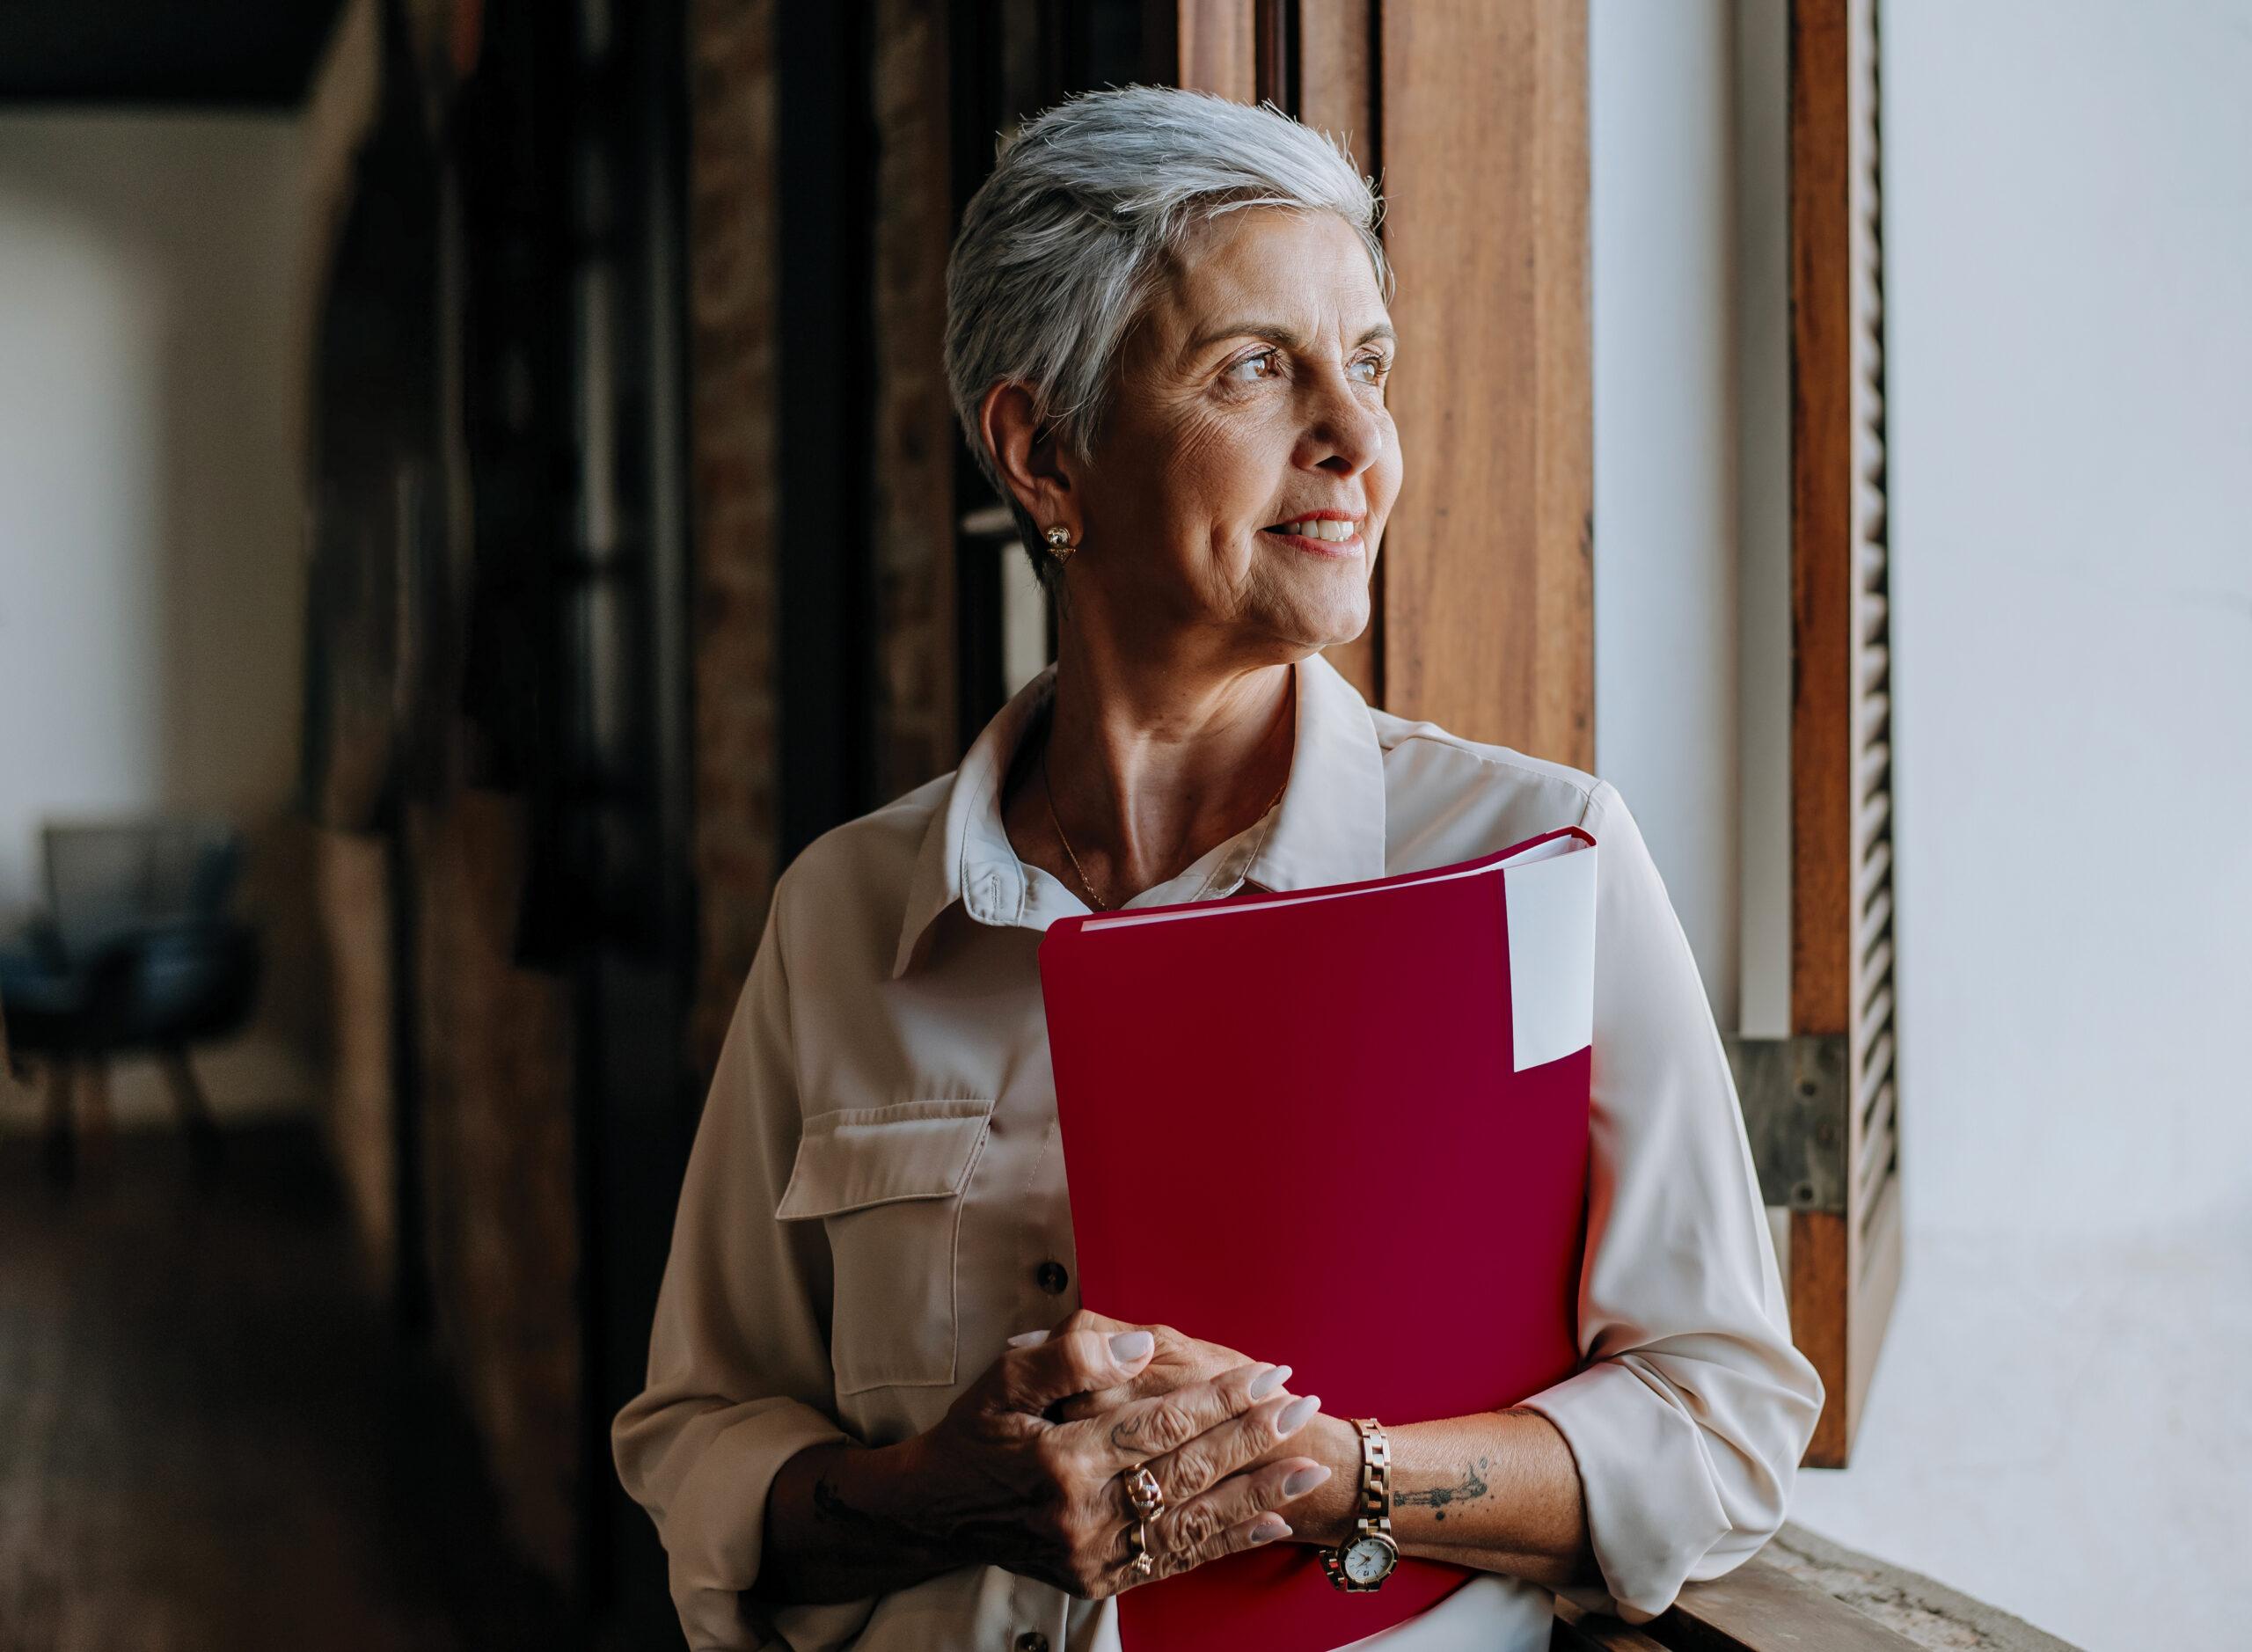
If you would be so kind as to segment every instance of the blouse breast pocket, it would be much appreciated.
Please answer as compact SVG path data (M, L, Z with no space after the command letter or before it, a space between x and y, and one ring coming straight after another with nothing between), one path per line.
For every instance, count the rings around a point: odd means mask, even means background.
M963 1193L987 1139L992 1100L916 1100L820 1115L807 1119L789 1181L774 1213L778 1221L821 1220L825 1225L833 1262L831 1362L839 1396L888 1385L943 1385L954 1381L958 1331L956 1254Z

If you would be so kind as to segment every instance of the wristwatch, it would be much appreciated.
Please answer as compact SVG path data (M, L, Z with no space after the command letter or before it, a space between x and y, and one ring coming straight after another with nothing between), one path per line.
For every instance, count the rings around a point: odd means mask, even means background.
M1322 1554L1324 1571L1336 1589L1348 1592L1371 1592L1379 1588L1395 1568L1400 1555L1392 1532L1392 1495L1388 1441L1376 1419L1351 1419L1362 1442L1362 1463L1357 1514L1354 1529L1337 1547Z

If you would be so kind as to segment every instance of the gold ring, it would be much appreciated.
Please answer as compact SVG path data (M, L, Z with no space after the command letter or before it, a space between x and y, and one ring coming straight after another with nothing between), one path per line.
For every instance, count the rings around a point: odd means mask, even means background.
M1146 1521L1162 1511L1165 1506L1165 1497L1161 1488L1146 1465L1138 1465L1125 1475L1126 1490L1135 1512L1141 1520Z
M1137 1580L1146 1580L1153 1574L1154 1563L1148 1551L1146 1520L1138 1517L1128 1534L1128 1542L1132 1559L1130 1568Z

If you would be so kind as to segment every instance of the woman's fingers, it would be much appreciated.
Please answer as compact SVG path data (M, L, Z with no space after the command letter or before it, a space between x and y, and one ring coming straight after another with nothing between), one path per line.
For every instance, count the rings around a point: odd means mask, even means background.
M1013 1408L1039 1414L1061 1399L1128 1381L1145 1366L1154 1351L1156 1340L1147 1329L1113 1332L1083 1329L1052 1336L1037 1344L1013 1349L998 1362L1008 1402Z
M1277 1393L1291 1374L1289 1367L1247 1364L1202 1382L1189 1384L1164 1394L1130 1402L1104 1414L1071 1426L1086 1431L1105 1475L1172 1454L1239 1416Z
M1157 1555L1185 1557L1185 1566L1198 1564L1217 1551L1213 1547L1233 1533L1249 1533L1262 1515L1287 1524L1287 1517L1278 1512L1283 1505L1306 1495L1328 1479L1331 1470L1313 1458L1296 1457L1226 1476L1209 1490L1178 1503L1172 1503L1148 1524L1151 1547Z
M1226 1346L1191 1337L1166 1325L1149 1326L1157 1336L1157 1355L1130 1383L1071 1400L1056 1408L1058 1420L1077 1420L1210 1378L1252 1362L1251 1356Z
M1169 1502L1185 1502L1245 1467L1260 1461L1312 1420L1320 1409L1319 1397L1276 1393L1229 1420L1214 1426L1146 1465Z

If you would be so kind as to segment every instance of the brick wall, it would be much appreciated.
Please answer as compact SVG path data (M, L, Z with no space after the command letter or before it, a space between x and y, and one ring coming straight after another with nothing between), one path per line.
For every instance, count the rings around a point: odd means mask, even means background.
M391 1033L391 917L387 894L389 855L385 838L321 828L317 833L317 893L321 925L327 939L332 1001L326 1123L330 1144L365 1269L377 1290L387 1296L392 1289L397 1246Z
M755 950L776 867L779 705L775 688L777 453L777 288L775 16L773 0L697 0L691 12L691 298L694 502L696 520L697 878L702 948L692 1042L701 1064L710 1066ZM867 89L876 143L869 296L875 343L870 456L878 626L873 731L880 795L894 796L953 766L961 747L954 719L953 425L941 364L944 261L952 231L945 9L926 0L877 0Z
M710 1071L756 948L777 866L776 556L776 356L774 0L695 0L691 14L690 303L693 501L697 543L693 643L696 807L693 853L698 905L699 958L691 1042L700 1069Z
M581 1371L571 987L564 976L518 968L510 959L527 866L523 803L502 793L470 788L413 815L418 903L418 996L425 1227L436 1344L461 1388L513 1537L526 1557L559 1583L570 1579L575 1557Z
M436 1340L457 1378L518 1544L554 1579L568 1581L574 1556L582 1414L574 1148L574 1041L567 981L511 962L526 863L523 805L511 796L458 785L413 810L408 837L414 894L424 1236ZM692 653L695 813L691 851L699 935L691 1051L703 1071L712 1066L757 943L778 865L777 521L776 0L693 0L690 20L690 435L695 531ZM869 84L879 170L870 296L880 359L873 420L879 677L874 698L880 783L889 796L954 763L952 431L940 363L943 261L950 228L942 11L913 0L881 0ZM387 844L331 831L320 839L321 904L334 975L338 1034L331 1132L364 1243L380 1274L394 1254Z
M874 524L878 619L875 746L881 793L893 797L954 766L966 732L955 729L954 566L954 420L943 373L944 266L953 229L945 11L929 0L877 0L871 87L876 143L872 296L875 364L874 395Z
M475 1427L512 1536L523 1554L562 1588L570 1586L575 1567L581 1414L572 1023L567 981L513 964L511 952L526 867L523 803L497 793L468 788L413 813L408 838L413 891L420 1184L433 1339ZM325 830L320 836L319 895L334 987L334 1060L329 1088L329 1137L363 1255L378 1288L390 1292L398 1250L392 1012L394 982L388 878L392 846L382 837Z

